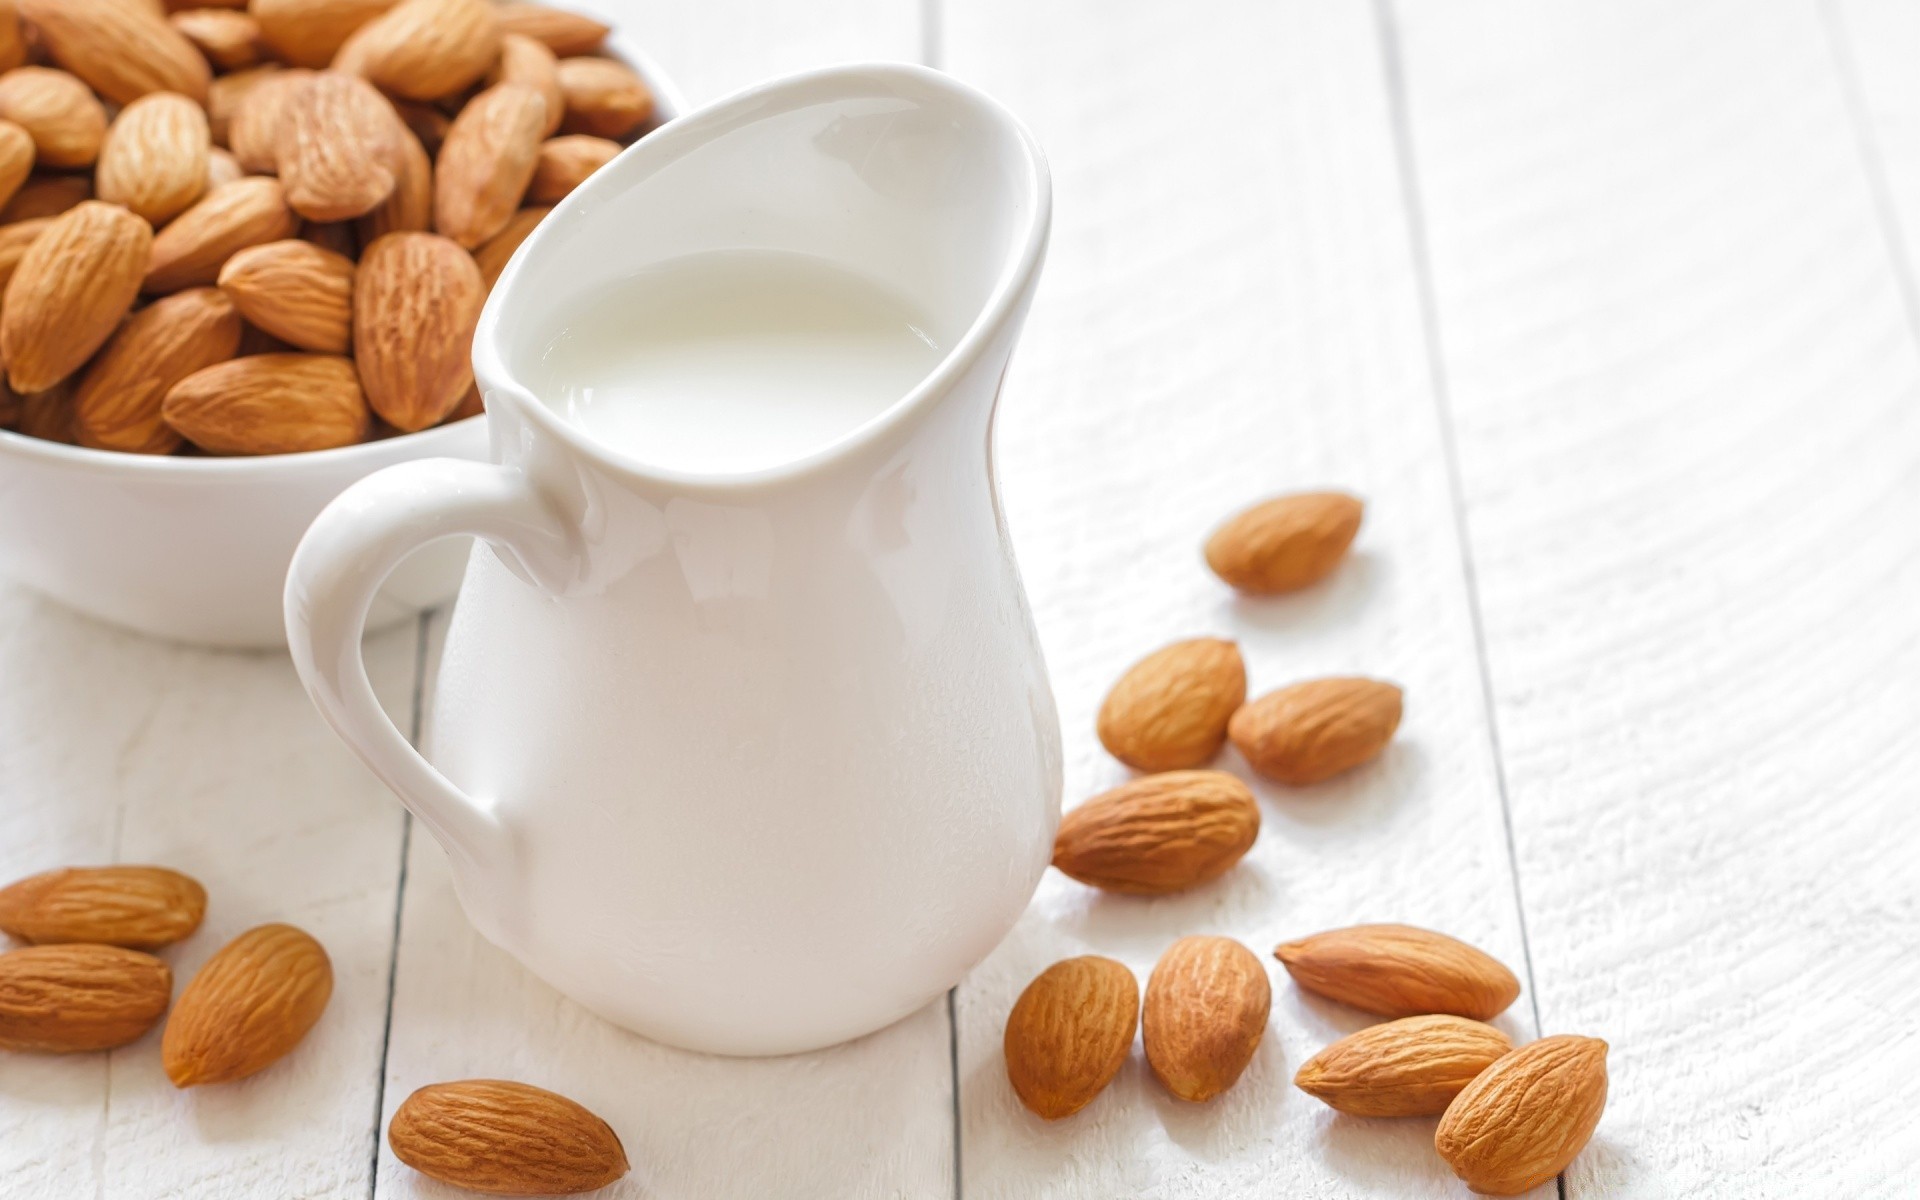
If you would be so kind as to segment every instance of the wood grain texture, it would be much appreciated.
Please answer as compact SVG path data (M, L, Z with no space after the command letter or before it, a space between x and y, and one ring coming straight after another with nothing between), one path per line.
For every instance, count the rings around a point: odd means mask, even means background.
M1911 1020L1920 983L1920 818L1911 787L1920 757L1920 358L1827 29L1811 2L1585 5L1567 0L1480 0L1444 6L1398 3L1409 112L1476 566L1544 1025L1611 1041L1612 1098L1594 1143L1567 1174L1570 1197L1909 1195L1920 1172L1920 1048Z
M1249 856L1217 883L1161 900L1100 895L1051 872L1022 926L963 986L958 996L965 1194L969 1197L1457 1196L1460 1187L1432 1150L1432 1120L1371 1121L1339 1116L1290 1086L1292 1072L1318 1049L1373 1019L1297 991L1269 955L1276 942L1359 921L1403 921L1437 928L1478 943L1524 975L1524 954L1391 127L1375 18L1367 5L1254 2L1189 7L947 0L946 67L1001 98L1033 126L1053 165L1057 202L1051 262L1004 393L999 423L999 478L1065 724L1069 805L1128 777L1094 739L1095 712L1108 686L1140 655L1175 638L1217 634L1242 642L1253 694L1323 674L1372 674L1407 686L1406 723L1382 760L1322 786L1294 791L1255 781L1265 825ZM1107 1092L1070 1120L1048 1126L1019 1107L1005 1078L1000 1029L1019 990L1052 960L1086 952L1119 957L1145 981L1156 958L1181 934L1233 935L1261 955L1275 987L1271 1027L1235 1089L1201 1107L1172 1099L1153 1081L1139 1050ZM1205 568L1200 547L1217 521L1272 492L1347 487L1370 502L1353 558L1324 583L1294 596L1240 600ZM1525 997L1500 1022L1521 1038L1533 1032ZM1231 750L1219 764L1253 780Z

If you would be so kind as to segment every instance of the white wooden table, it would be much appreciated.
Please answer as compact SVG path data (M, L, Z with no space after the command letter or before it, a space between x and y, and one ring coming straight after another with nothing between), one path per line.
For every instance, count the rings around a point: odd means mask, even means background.
M1225 931L1264 953L1285 937L1364 920L1401 920L1456 932L1512 963L1527 991L1504 1021L1515 1035L1574 1031L1611 1040L1612 1100L1596 1138L1561 1183L1574 1198L1920 1195L1920 333L1920 7L1898 0L1205 0L1189 5L1110 0L634 0L619 17L699 102L773 72L857 57L927 60L993 92L1026 117L1051 155L1058 195L1053 258L1001 408L1000 477L1066 725L1069 803L1123 778L1091 736L1093 709L1118 670L1164 640L1210 631L1240 638L1258 687L1337 670L1381 674L1408 687L1404 733L1381 764L1309 793L1263 789L1266 830L1246 863L1215 887L1155 902L1100 897L1050 876L1018 931L946 1001L852 1046L783 1061L718 1061L650 1045L587 1016L474 935L457 909L440 852L320 726L283 657L194 652L114 632L15 589L0 590L0 877L72 862L168 862L207 883L209 928L171 955L183 979L229 934L270 917L308 927L334 955L338 991L322 1023L294 1057L246 1083L177 1094L159 1071L157 1036L107 1056L0 1059L0 1193L11 1199L449 1196L392 1160L384 1120L415 1086L478 1073L556 1087L610 1119L636 1166L614 1197L1462 1196L1430 1148L1432 1122L1340 1119L1289 1086L1303 1058L1361 1021L1278 982L1269 1036L1238 1089L1204 1109L1168 1100L1136 1058L1088 1112L1053 1126L1027 1116L1004 1083L999 1032L1017 990L1053 958L1099 951L1146 970L1176 934ZM1331 584L1291 600L1238 603L1198 566L1197 544L1217 516L1262 494L1328 482L1371 501L1358 556ZM373 641L376 682L402 719L430 700L438 618Z

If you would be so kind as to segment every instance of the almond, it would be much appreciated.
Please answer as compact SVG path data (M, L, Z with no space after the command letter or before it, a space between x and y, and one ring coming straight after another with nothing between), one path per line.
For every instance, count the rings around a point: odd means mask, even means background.
M332 991L332 970L326 951L307 933L286 924L268 924L246 931L213 955L184 989L164 1031L161 1050L164 1069L177 1088L231 1081L256 1073L289 1053L321 1017Z
M0 72L8 71L23 65L28 61L31 53L28 38L12 0L0 0Z
M430 155L437 154L451 122L451 117L433 104L408 101L397 101L394 106L401 119Z
M1226 522L1208 539L1204 555L1213 572L1235 589L1254 595L1280 594L1309 586L1330 574L1343 559L1362 522L1364 507L1359 499L1341 492L1317 492L1282 496L1251 507Z
M523 84L501 83L484 90L461 110L450 127L435 168L434 216L436 229L470 250L497 234L517 210L531 180L539 154L546 104L537 91Z
M1052 864L1077 881L1112 891L1141 894L1161 894L1185 890L1218 877L1240 859L1253 844L1260 826L1260 813L1250 790L1236 777L1217 771L1179 771L1144 777L1090 799L1066 814L1060 824Z
M1549 1181L1566 1168L1588 1142L1601 1117L1607 1096L1606 1042L1595 1038L1561 1035L1538 1040L1499 1059L1469 1083L1446 1109L1434 1136L1435 1149L1471 1189L1482 1194L1515 1195Z
M1508 1008L1520 993L1520 982L1505 966L1479 949L1446 935L1406 925L1374 923L1335 930L1280 945L1274 952L1301 989L1386 1017L1447 1013L1486 1021Z
M291 353L255 353L202 369L172 387L163 401L163 419L196 445L215 454L279 454L333 448L365 440L371 430L371 416L352 361L344 357Z
M53 220L30 245L8 283L0 310L0 357L6 362L10 386L20 393L38 392L54 385L78 369L106 341L135 301L154 236L146 221L121 208L89 200Z
M1017 1000L1007 1020L1003 1044L1009 1081L1023 1105L1046 1120L1061 1119L1081 1110L1103 1090L1123 1066L1132 1048L1139 1008L1138 985L1132 973L1120 962L1097 956L1083 956L1055 963L1032 981Z
M25 128L35 145L37 166L55 168L84 167L94 162L105 134L107 119L104 107L85 83L63 71L37 66L23 66L0 75L0 117Z
M497 22L504 33L522 35L539 41L561 57L591 54L599 50L610 32L609 26L585 15L539 4L518 2L496 5Z
M0 225L60 216L92 197L91 177L83 175L31 176L0 213Z
M355 31L393 7L396 0L252 0L247 9L259 25L261 41L277 59L296 67L319 68L329 65L340 48Z
M1171 1094L1189 1102L1205 1101L1233 1087L1261 1044L1270 1012L1271 988L1259 959L1242 944L1224 937L1190 936L1177 941L1162 955L1147 984L1143 1014L1143 1041L1150 1068Z
M251 247L232 256L219 274L219 286L248 321L293 346L320 353L343 354L350 349L354 264L349 258L296 238Z
M582 133L618 140L639 131L653 115L653 97L643 81L630 69L607 58L563 58L556 69L566 106L562 127L568 133Z
M620 153L623 148L618 142L589 135L568 135L547 140L541 145L526 199L539 204L555 204Z
M29 177L34 163L35 149L31 135L22 127L10 121L0 119L0 210L6 205Z
M230 123L239 105L258 86L282 71L278 64L271 63L218 76L210 83L207 110L212 140L216 146L227 147L230 142Z
M391 95L414 100L433 100L457 94L481 79L495 63L500 51L501 33L489 0L405 0L356 31L341 48L333 63L334 69L360 75Z
M0 890L0 930L27 943L101 943L136 949L152 949L183 940L199 926L206 907L206 893L197 881L176 871L155 865L56 869L20 880Z
M278 165L289 206L306 218L318 221L339 221L361 216L380 205L392 192L402 166L404 128L389 102L365 81L333 70L315 74L292 93L283 122L283 148Z
M312 245L349 259L358 259L360 241L356 232L356 222L307 222L301 229L299 238Z
M180 435L162 419L162 404L170 388L201 369L232 358L237 351L243 322L232 301L212 288L194 288L161 299L129 317L84 372L73 395L76 438L82 446L136 453L169 454L180 445Z
M1297 787L1311 786L1372 760L1385 748L1397 729L1402 716L1403 692L1397 685L1365 678L1329 678L1298 683L1272 692L1241 707L1231 718L1227 729L1231 740L1255 771L1274 781Z
M429 1178L474 1191L493 1194L565 1195L602 1188L623 1177L630 1168L619 1138L607 1124L584 1107L560 1095L524 1083L479 1079L429 1085L414 1092L397 1108L388 1128L388 1142L397 1159Z
M487 290L473 259L450 240L433 234L405 232L381 236L364 251L356 274L353 319L356 361L369 403L383 419L406 433L436 424L452 411L473 382L470 358L471 340Z
M60 1053L96 1051L124 1045L144 1035L166 1010L171 991L171 974L165 963L144 952L113 946L77 943L28 947L0 955L0 1049Z
M565 109L565 99L560 87L555 54L545 44L521 34L507 34L502 37L498 61L486 77L489 84L504 82L520 83L533 88L541 94L547 106L543 136L550 136L557 130Z
M273 173L277 171L280 157L285 150L289 130L288 115L294 97L317 73L303 69L269 71L250 82L234 101L228 122L226 142L244 169L250 173Z
M474 256L481 269L484 284L490 290L517 249L551 210L551 206L536 206L521 209L515 213L498 233L474 250Z
M470 388L457 407L446 419L447 423L468 419L472 417L483 415L485 410L483 398L476 385Z
M176 12L169 18L170 24L184 36L213 64L229 72L255 66L260 60L260 30L257 20L245 12L228 9L207 8Z
M432 223L433 189L433 163L418 139L408 129L397 131L401 151L394 189L383 203L357 221L357 236L367 244L389 232L430 230Z
M1451 1015L1424 1015L1405 1018L1365 1028L1325 1048L1301 1066L1295 1077L1296 1086L1340 1112L1367 1117L1427 1116L1442 1113L1465 1086L1513 1047L1506 1034L1490 1025Z
M50 216L17 221L0 226L0 295L10 280L20 261L32 243L52 221Z
M210 130L204 110L192 100L174 93L151 93L128 104L113 121L102 144L95 175L96 193L101 200L122 205L157 226L181 212L201 195L207 183L211 145Z
M213 190L161 230L154 240L144 285L151 292L170 292L181 288L215 283L223 263L240 249L293 236L299 225L298 217L286 206L280 181L269 177L247 177Z
M210 79L209 65L194 45L155 8L130 0L16 0L21 15L30 22L53 59L111 102L123 105L154 91L176 92L204 104Z
M237 181L245 176L245 172L231 152L214 146L209 153L207 176L203 194L226 184Z
M21 411L16 423L18 432L31 437L67 444L76 444L70 399L71 384L64 381L52 388L16 397Z
M1134 664L1111 689L1100 710L1097 723L1098 738L1112 755L1138 770L1151 772L1196 767L1212 760L1226 740L1228 722L1246 698L1246 671L1236 643L1217 638L1200 638L1170 644Z

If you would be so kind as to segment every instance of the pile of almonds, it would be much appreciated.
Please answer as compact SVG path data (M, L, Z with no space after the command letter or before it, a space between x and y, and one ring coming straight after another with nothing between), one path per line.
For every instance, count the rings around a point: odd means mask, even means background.
M0 931L27 945L0 954L0 1051L53 1053L101 1052L139 1040L166 1016L161 1042L162 1069L178 1089L225 1083L256 1074L292 1052L319 1020L333 992L332 963L316 939L289 924L263 924L241 934L209 958L172 1005L172 971L154 951L181 941L199 929L208 898L198 881L163 866L67 867L24 878L0 890ZM425 1086L402 1102L389 1126L389 1140L397 1158L432 1178L486 1192L553 1195L593 1190L622 1177L629 1167L618 1138L605 1123L574 1101L526 1084L495 1080L469 1080Z
M1328 1046L1299 1069L1295 1085L1342 1113L1372 1117L1440 1116L1434 1148L1473 1191L1516 1195L1558 1175L1588 1142L1607 1098L1606 1042L1586 1037L1549 1036L1515 1050L1506 1033L1488 1024L1519 997L1519 979L1494 957L1446 935L1404 925L1362 925L1281 944L1274 952L1298 988L1388 1019ZM1109 891L1153 895L1182 891L1221 877L1253 846L1261 826L1253 790L1233 774L1205 768L1230 741L1256 774L1292 788L1315 785L1377 758L1399 727L1403 693L1394 685L1361 677L1301 681L1248 702L1246 667L1234 642L1201 637L1167 646L1132 666L1112 689L1100 709L1096 732L1109 753L1145 775L1084 802L1063 817L1052 864L1074 880ZM1271 986L1256 954L1229 938L1190 935L1167 948L1148 980L1143 1005L1133 972L1109 957L1083 956L1056 963L1030 982L1007 1017L1004 1050L1009 1081L1022 1104L1046 1120L1067 1117L1089 1104L1125 1065L1138 1026L1151 1072L1172 1095L1202 1102L1231 1088L1257 1052L1270 1016ZM1243 593L1270 596L1323 580L1339 565L1362 524L1362 502L1339 492L1287 495L1256 506L1225 523L1206 544L1206 560L1217 575Z
M515 250L555 203L650 126L654 99L633 70L599 53L609 28L593 19L536 4L459 0L149 0L0 0L0 425L37 437L129 453L269 454L333 448L479 413L468 355L484 297Z

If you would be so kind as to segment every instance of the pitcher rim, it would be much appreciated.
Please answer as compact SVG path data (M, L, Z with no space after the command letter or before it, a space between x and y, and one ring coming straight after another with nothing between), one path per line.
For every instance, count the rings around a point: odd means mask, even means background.
M820 100L834 97L836 86L894 82L939 91L983 112L1010 130L1027 166L1027 216L988 295L964 333L916 384L877 414L818 449L777 465L745 471L690 472L648 463L593 438L537 398L505 368L498 332L502 312L512 301L525 262L566 223L552 221L601 188L616 186L613 171L589 179L560 202L514 255L487 300L475 331L472 360L487 405L504 399L527 421L608 471L685 491L736 492L818 476L930 406L932 397L946 393L1012 319L1038 271L1049 239L1052 183L1044 154L1028 128L1003 103L941 71L913 63L865 62L810 69L755 84L673 119L628 149L621 157L650 152L678 157L707 142L705 126L724 124L772 96L821 92Z

